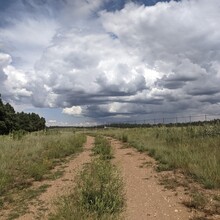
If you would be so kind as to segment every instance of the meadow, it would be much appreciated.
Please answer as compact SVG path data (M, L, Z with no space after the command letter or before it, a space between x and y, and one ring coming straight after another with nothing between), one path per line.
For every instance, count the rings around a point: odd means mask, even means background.
M220 123L212 124L169 126L160 125L150 127L116 128L95 129L91 128L87 129L75 129L69 128L63 129L53 129L30 133L20 131L7 135L0 136L0 206L4 207L5 201L9 199L11 194L15 195L19 192L26 191L34 181L39 181L50 178L51 170L57 165L61 164L83 150L83 145L86 140L86 134L95 136L95 143L91 153L92 159L91 163L85 164L82 170L80 170L76 179L75 185L69 195L61 197L57 205L57 212L49 217L51 220L60 219L79 219L83 216L84 219L118 219L125 206L124 187L121 174L111 161L114 157L114 153L109 142L105 137L110 136L123 142L125 147L134 147L139 151L147 154L156 159L157 163L156 168L158 172L163 171L176 170L202 184L203 188L220 190ZM207 198L198 191L192 195L192 200L186 204L189 207L202 207L201 210L206 206L200 203L204 200L208 205ZM28 198L37 197L40 193L45 191L48 186L43 185L36 191L27 191ZM16 216L26 212L25 210L17 211ZM215 201L219 201L219 195L216 195Z
M31 133L27 134L18 132L10 135L0 136L0 196L4 195L13 189L21 189L25 188L29 186L34 179L38 181L42 180L59 161L65 158L69 155L71 155L81 151L86 138L83 134L75 134L71 131L67 132L62 132L54 130L56 131L51 131L43 132L45 131Z
M212 125L189 126L175 127L157 126L146 128L107 128L100 132L104 135L111 136L129 144L134 147L139 151L146 152L151 156L155 158L158 162L157 171L180 169L183 173L192 177L197 181L203 184L205 188L220 188L220 124L217 123Z

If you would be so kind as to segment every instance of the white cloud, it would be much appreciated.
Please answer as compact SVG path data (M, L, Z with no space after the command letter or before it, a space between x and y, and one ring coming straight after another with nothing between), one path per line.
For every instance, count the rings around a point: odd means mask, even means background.
M23 98L32 96L32 92L28 89L28 80L26 77L26 73L21 70L16 69L15 67L11 65L12 61L11 55L0 53L0 80L1 78L0 85L0 93L8 99L12 101L15 100L19 101Z
M102 97L119 96L123 96L137 93L153 83L150 80L146 83L144 75L147 73L148 69L139 58L131 55L122 47L117 39L112 39L110 35L102 31L97 33L87 29L83 31L76 28L73 28L65 32L60 33L54 40L54 44L47 49L40 60L36 65L36 71L39 77L36 82L36 87L43 85L42 91L45 91L45 100L52 95L50 94L56 94L57 98L52 104L67 107L73 105L84 104L88 104L89 100L89 96L98 97ZM147 78L151 78L154 76L150 76Z
M70 115L80 115L82 112L82 108L79 106L73 106L70 108L64 108L62 112L62 113Z
M28 12L24 11L23 12L18 19L16 16L16 12L14 18L10 17L9 21L11 25L0 27L0 41L1 49L8 52L12 57L16 58L17 64L24 69L28 69L33 68L35 61L40 58L42 53L44 49L48 47L58 27L58 23L54 20L48 17L38 14L38 16L33 16L35 15Z
M4 68L8 66L11 62L12 60L10 55L2 53L0 53L0 84L1 84L7 79L7 75L5 73Z
M48 120L48 123L51 124L56 123L58 121L56 120Z

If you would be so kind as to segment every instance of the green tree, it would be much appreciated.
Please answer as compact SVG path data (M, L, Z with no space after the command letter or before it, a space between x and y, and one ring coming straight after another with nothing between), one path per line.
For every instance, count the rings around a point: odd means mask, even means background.
M13 107L8 103L4 104L2 101L1 96L0 94L0 134L7 134L12 131L15 130L22 130L29 131L29 132L41 130L45 128L45 124L46 122L44 118L39 116L38 114L32 113L26 113L22 112L20 113L18 112L16 113Z

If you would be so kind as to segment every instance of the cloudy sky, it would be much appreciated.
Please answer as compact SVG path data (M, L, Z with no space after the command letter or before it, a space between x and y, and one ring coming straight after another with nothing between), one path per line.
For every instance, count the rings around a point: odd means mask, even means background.
M0 91L3 100L12 104L17 111L35 112L46 118L48 125L75 125L89 123L98 123L153 118L169 115L175 116L199 114L220 114L220 0L182 0L178 1L138 0L14 0L0 0Z

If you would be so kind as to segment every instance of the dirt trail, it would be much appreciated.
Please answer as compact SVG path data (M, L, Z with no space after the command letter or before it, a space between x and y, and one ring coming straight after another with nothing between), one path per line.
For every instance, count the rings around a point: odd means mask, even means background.
M48 219L49 212L50 213L54 211L54 202L59 196L68 194L69 191L73 188L74 184L74 180L77 173L82 169L83 165L84 164L90 162L91 158L90 153L91 155L91 149L93 145L94 141L94 137L87 137L87 141L84 147L84 151L81 153L75 158L71 160L66 164L65 165L64 171L64 175L60 178L53 181L43 181L39 183L42 184L49 183L51 186L34 201L30 204L28 208L29 212L26 214L18 218L20 220L44 219Z
M176 196L174 192L170 191L164 189L164 187L158 184L157 174L153 167L155 165L155 161L150 157L145 154L141 154L132 148L123 148L123 145L118 141L110 139L112 145L114 149L114 157L115 155L114 163L118 166L121 171L124 180L127 205L126 209L124 213L124 218L127 220L152 220L150 219L159 220L188 220L193 215L189 211L185 206L181 204L181 198ZM147 167L143 168L143 164L147 165Z

